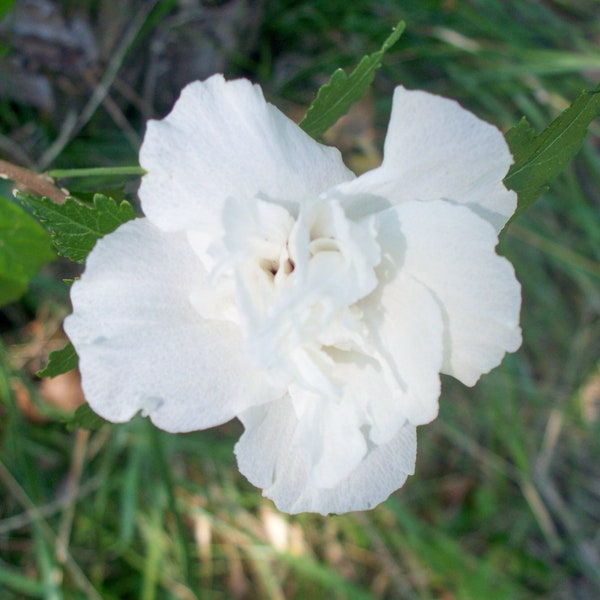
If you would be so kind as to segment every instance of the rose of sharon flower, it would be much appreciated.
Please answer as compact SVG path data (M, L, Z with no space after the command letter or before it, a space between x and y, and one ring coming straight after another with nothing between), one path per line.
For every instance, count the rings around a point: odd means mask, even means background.
M501 183L513 159L501 133L449 99L397 87L381 167L357 178L345 167L337 150L318 144L265 99L259 87L245 80L227 81L220 75L187 86L167 118L149 123L139 157L145 171L139 193L145 217L127 223L98 242L71 293L74 311L64 325L79 355L85 396L96 413L113 422L127 421L140 411L166 432L183 432L211 427L238 417L246 429L235 448L240 471L283 511L333 513L371 508L382 501L413 473L416 453L415 428L437 417L441 373L451 374L469 387L522 343L519 326L520 288L509 262L495 253L498 233L516 208L516 196Z

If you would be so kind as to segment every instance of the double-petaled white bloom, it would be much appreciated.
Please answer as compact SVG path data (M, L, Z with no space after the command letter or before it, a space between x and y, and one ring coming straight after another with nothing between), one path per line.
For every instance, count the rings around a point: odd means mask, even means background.
M514 211L517 197L501 184L512 160L502 134L452 101L422 92L396 88L382 166L357 178L343 164L337 150L318 144L263 98L260 88L244 80L226 82L220 75L187 86L172 111L164 120L149 122L139 159L146 172L139 193L145 217L125 224L96 244L82 278L72 286L73 313L65 327L79 354L84 391L92 408L104 418L121 423L141 411L163 430L179 432L208 428L238 417L246 429L235 449L240 470L284 511L342 512L373 507L401 485L414 468L416 452L415 428L437 417L441 372L471 385L520 345L520 289L509 262L495 253L497 234Z

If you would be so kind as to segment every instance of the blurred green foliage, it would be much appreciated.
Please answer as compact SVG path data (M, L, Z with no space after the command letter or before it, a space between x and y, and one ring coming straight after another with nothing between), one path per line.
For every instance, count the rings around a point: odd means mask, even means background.
M51 249L47 235L38 222L10 200L0 196L0 306L16 300L23 294L27 287L30 278L34 276L43 265L54 259L54 254Z

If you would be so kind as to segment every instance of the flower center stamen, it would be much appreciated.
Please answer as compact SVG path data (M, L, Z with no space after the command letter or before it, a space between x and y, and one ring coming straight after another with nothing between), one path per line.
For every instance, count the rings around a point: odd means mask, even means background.
M279 204L257 197L253 205L237 203L228 210L224 224L225 236L215 251L218 274L216 286L223 285L224 278L234 284L237 315L236 320L242 328L248 356L275 381L286 384L294 383L326 397L340 397L344 386L334 375L336 352L362 351L368 334L357 302L372 292L377 284L375 269L381 259L375 229L370 221L355 222L347 217L337 200L315 199L301 203L296 217Z

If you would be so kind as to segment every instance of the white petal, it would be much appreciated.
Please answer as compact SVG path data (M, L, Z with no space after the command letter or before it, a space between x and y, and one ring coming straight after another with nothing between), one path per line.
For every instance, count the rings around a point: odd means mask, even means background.
M310 484L322 489L332 489L355 469L367 453L367 443L361 428L361 414L354 405L345 398L338 404L321 398L302 389L294 389L290 391L296 415L301 414L291 445L302 448L309 456L311 467L309 471Z
M438 415L438 400L440 393L439 373L442 365L443 339L444 328L441 309L430 291L417 280L397 268L400 260L389 252L403 254L401 234L393 215L388 215L387 221L382 228L379 239L386 258L378 270L382 283L378 289L360 304L377 348L380 359L387 367L396 384L395 410L413 425L421 425L431 421ZM398 426L393 417L392 407L388 407L384 396L373 397L372 409L377 415L376 423L383 434L390 421Z
M250 409L240 416L246 429L235 448L240 470L254 485L263 488L264 495L274 501L279 510L293 514L302 512L335 513L370 509L386 499L391 493L402 486L408 476L413 473L416 455L416 429L408 425L400 429L390 443L372 447L355 470L331 489L318 488L311 481L309 472L310 460L308 453L301 447L290 444L297 426L297 420L290 398L285 398L266 405Z
M491 223L499 231L516 209L516 194L506 189L502 181L513 161L504 137L497 128L481 120L454 101L421 91L410 91L398 86L395 91L392 111L384 148L384 159L381 167L365 174L351 182L340 185L338 191L346 196L345 207L354 216L385 208L386 199L393 204L413 200L425 201L443 199L468 206Z
M171 113L163 120L149 122L140 153L140 164L148 172L142 179L139 194L145 215L159 227L166 230L215 228L219 226L224 201L230 197L245 200L259 195L285 202L298 202L355 176L343 165L339 150L318 144L276 108L265 101L260 87L245 80L225 81L221 75L216 75L203 82L190 83L182 92Z
M138 219L122 226L112 234L100 240L88 258L86 269L80 280L73 284L71 294L74 311L65 321L65 328L79 355L85 395L92 408L103 417L115 422L125 422L141 409L159 427L168 431L187 431L209 427L226 421L248 407L275 398L273 390L266 388L241 351L242 341L238 328L230 322L204 320L193 308L189 299L191 290L206 277L202 264L190 248L185 234L164 233L145 219Z
M467 208L439 201L425 203L407 202L389 210L396 213L404 237L405 251L401 268L403 272L421 282L435 297L442 311L445 325L444 342L443 372L453 375L467 385L474 385L480 376L498 365L506 352L513 352L521 345L521 334L519 326L520 287L511 264L494 252L498 239L492 226ZM392 220L391 214L382 213L381 220Z

